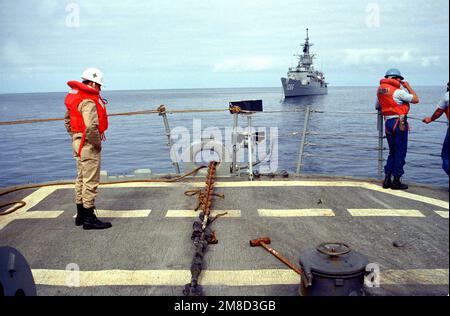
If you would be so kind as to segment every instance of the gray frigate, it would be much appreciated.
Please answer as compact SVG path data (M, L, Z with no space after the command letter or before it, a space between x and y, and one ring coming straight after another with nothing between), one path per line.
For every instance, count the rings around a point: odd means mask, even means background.
M300 58L297 67L290 67L287 74L287 78L281 78L285 97L292 97L312 95L318 95L327 94L328 89L327 88L328 85L325 79L323 72L314 69L313 62L315 55L310 53L310 49L313 44L309 42L309 33L307 28L307 36L303 45L303 54L295 55Z

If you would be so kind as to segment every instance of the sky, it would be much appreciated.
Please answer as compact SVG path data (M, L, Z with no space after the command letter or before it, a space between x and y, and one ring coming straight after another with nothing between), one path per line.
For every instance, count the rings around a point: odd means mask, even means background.
M281 87L280 79L297 60L294 54L298 53L305 37L305 29L309 28L311 41L315 44L311 51L317 55L315 67L323 70L330 86L375 86L388 68L398 67L412 85L446 85L449 75L449 4L447 0L344 0L323 0L311 1L289 0L151 0L144 1L122 0L0 0L0 93L44 92L67 91L67 80L78 80L85 67L98 67L104 72L105 89L113 90L249 87Z

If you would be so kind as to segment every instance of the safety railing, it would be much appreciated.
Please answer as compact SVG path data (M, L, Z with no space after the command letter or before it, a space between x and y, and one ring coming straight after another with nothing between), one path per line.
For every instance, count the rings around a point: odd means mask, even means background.
M378 177L382 178L382 165L384 161L383 151L387 149L383 146L383 138L384 140L383 131L382 118L379 114L377 128L379 132L377 136L373 135L349 133L340 133L336 131L332 133L322 133L309 131L309 129L311 114L322 114L345 115L377 115L377 112L359 112L314 110L309 105L305 110L306 110L303 127L303 131L299 133L301 137L300 141L298 158L297 160L296 175L300 175L302 171L303 163L304 158L310 157L308 158L318 157L318 155L306 152L306 147L325 148L330 148L330 144L324 145L320 145L308 142L307 137L309 135L320 136L324 137L331 136L335 139L352 137L367 138L378 138L378 147L358 147L358 149L378 151ZM341 159L348 160L354 159L355 158L347 155L334 155L327 152L327 158ZM358 160L366 160L373 161L375 158L358 157Z
M349 137L358 138L363 138L378 139L377 146L373 147L358 146L357 149L367 151L377 151L378 155L377 160L377 175L380 180L383 176L383 165L386 160L384 157L384 151L389 150L384 144L385 135L384 134L384 119L380 112L358 112L317 110L307 107L306 110L303 132L297 133L292 133L292 135L301 135L299 154L297 164L296 174L300 175L303 164L303 160L307 157L312 158L319 157L318 155L309 153L306 151L306 147L325 148L330 148L330 144L324 145L319 145L308 142L307 136L331 136L335 139L348 139ZM373 135L350 133L341 133L337 132L329 133L309 132L309 121L312 114L355 115L377 115L377 127L378 135ZM355 158L354 156L344 155L335 155L327 153L327 158L341 159L349 161ZM433 157L441 157L441 155L431 153L419 152L412 150L408 150L408 154ZM442 143L418 140L414 138L409 138L409 142L436 145L442 145ZM374 161L374 158L364 157L358 156L357 160L363 160ZM412 120L422 121L422 119L409 116L408 118ZM422 166L418 164L408 163L412 166ZM438 123L445 124L447 122L440 121L434 121ZM433 167L437 169L440 167ZM346 146L351 147L351 145Z
M360 150L377 152L377 157L363 157L359 156L357 160L377 161L377 174L380 179L383 176L384 152L387 148L384 144L384 123L383 118L379 112L367 112L333 111L313 109L310 105L305 108L301 108L284 110L266 110L256 115L261 115L283 113L304 113L304 118L303 125L298 130L278 135L279 138L295 138L299 139L298 155L296 163L296 174L300 175L305 164L304 162L306 158L316 158L321 156L307 151L307 148L332 148L331 144L321 145L309 141L310 136L326 138L331 136L335 139L365 138L374 140L374 146L358 146L356 149ZM373 135L333 131L332 133L312 131L309 129L311 118L317 114L325 114L353 116L358 115L372 115L377 116L377 135ZM154 110L148 110L108 114L109 117L120 116L149 115L158 115L162 117L168 146L172 148L171 130L167 114L196 113L229 113L229 108L219 108L185 109L172 110L168 110L163 105ZM58 121L65 120L62 118L38 118L36 119L5 121L0 121L0 126L11 125L39 123ZM325 157L334 159L349 160L354 159L354 156L344 155L334 155L327 152ZM412 150L408 150L408 154L433 157L440 157L440 155L431 153L419 152ZM443 145L438 142L419 140L421 139L410 138L410 141L421 144ZM177 174L181 173L178 162L172 162L174 169ZM409 120L416 120L421 121L420 118L409 116ZM447 122L440 121L435 122L445 124ZM418 164L410 163L413 167ZM345 145L351 148L351 144Z

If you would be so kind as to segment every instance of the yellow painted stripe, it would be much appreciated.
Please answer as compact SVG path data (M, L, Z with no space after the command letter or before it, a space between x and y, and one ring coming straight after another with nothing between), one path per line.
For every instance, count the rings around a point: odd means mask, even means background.
M449 219L449 212L447 211L435 211L435 213L436 213L440 216L444 218Z
M243 182L219 182L215 184L216 187L221 188L254 187L357 187L416 201L440 207L449 211L449 202L403 191L389 190L384 190L381 186L371 183L352 181L261 181ZM63 189L73 188L73 185L54 186L44 187L37 190L23 200L28 204L25 207L9 215L4 216L0 216L0 231L18 216L26 212L56 190ZM131 188L144 187L204 187L204 182L166 183L156 183L134 182L136 183L112 184L110 185L104 184L100 186L105 187L118 188L127 187Z
M179 182L175 183L153 182L140 182L137 180L136 182L124 183L112 184L102 183L101 182L100 187L105 188L155 188L178 187L183 187L187 185L197 187L204 187L206 183L196 182Z
M59 217L62 213L63 215L64 211L34 211L32 212L28 212L21 214L20 215L15 218L17 219L53 219Z
M206 270L205 274L200 282L205 285L216 285L239 286L277 285L288 284L300 284L300 276L291 270L285 270L269 269L267 270L257 270L211 271Z
M449 209L449 202L416 194L411 193L399 190L387 190L382 188L381 186L369 183L360 183L360 187L386 194L387 194L415 201L432 205L437 206L444 209Z
M405 284L436 285L449 285L449 269L412 269L410 270L386 270L381 272L380 279L380 284Z
M34 269L32 271L36 285L66 286L75 279L79 280L79 287L108 286L182 286L190 281L190 270L113 270L91 271L80 271L78 277L74 272L62 270ZM217 285L234 286L257 286L280 285L295 285L300 284L300 277L294 271L287 269L265 269L261 270L204 270L201 276L200 283L205 286ZM381 272L380 277L380 281L381 285L407 284L424 285L449 285L449 269L414 269L412 270L386 270Z
M184 217L191 218L198 217L199 215L199 211L189 210L168 210L165 217L172 218L186 218ZM228 213L220 218L242 217L241 216L241 211L239 210L214 210L211 212L212 216L216 216L219 214Z
M348 209L348 211L352 216L359 217L425 217L420 211L416 210L410 210L390 209Z
M234 188L257 187L357 187L395 196L428 204L437 206L449 210L449 202L403 191L391 190L385 190L379 185L371 183L355 181L263 181L241 182L237 181L235 182L217 182L214 187L221 188ZM187 182L185 183L131 183L123 184L101 185L107 187L128 187L132 188L139 187L183 187L187 186L194 187L204 187L204 182Z
M18 218L24 214L30 209L35 206L44 199L55 191L58 187L53 186L51 187L44 187L40 188L29 195L22 200L27 204L20 209L8 215L0 216L0 231L7 225L14 220ZM13 208L10 208L4 212L6 212Z
M191 274L190 270L139 270L135 271L129 270L105 270L101 271L79 271L79 283L81 287L126 285L133 286L145 285L158 286L182 286L190 282ZM290 270L283 270L269 269L267 270L261 270L217 271L205 270L202 274L200 282L203 285L251 286L256 286L280 284L299 284L300 277L294 272ZM32 273L36 284L42 285L65 286L69 282L73 280L74 273L70 271L58 270L32 269Z
M334 212L330 209L258 209L259 216L266 217L317 217L324 216L326 217L335 216Z
M361 187L366 184L362 182L346 181L238 181L228 182L224 181L222 182L218 181L214 186L218 188L236 188L259 187L318 187L316 186L325 187ZM101 184L100 187L117 188L124 188L153 187L183 187L187 186L194 187L205 187L205 182L188 182L166 183L155 182L157 183L136 182L132 183L106 184Z
M127 211L121 210L96 210L96 214L98 217L107 218L142 218L150 216L151 210L125 210Z

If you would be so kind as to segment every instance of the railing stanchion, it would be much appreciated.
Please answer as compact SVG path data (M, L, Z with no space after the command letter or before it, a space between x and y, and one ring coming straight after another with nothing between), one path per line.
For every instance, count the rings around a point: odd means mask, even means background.
M301 139L301 141L299 150L299 154L297 164L296 175L300 175L303 159L304 153L304 149L306 142L306 136L308 131L310 115L311 109L309 105L306 109L303 129L303 133Z
M377 120L378 138L378 178L381 179L383 178L383 161L384 163L383 156L383 151L384 147L383 142L384 136L384 128L383 117L380 110L378 110Z
M168 121L166 109L164 105L162 105L158 108L159 116L162 116L165 127L165 131L168 141L167 145L168 144L170 152L171 153L172 149L171 130L169 125L169 121ZM175 169L176 174L181 174L180 168L178 163L175 159L175 161L173 160L177 157L172 157L172 153L170 154L172 161L172 163Z
M232 141L232 163L231 170L232 176L236 176L237 170L237 133L238 117L238 113L236 112L232 114L233 116L233 122Z
M247 135L247 139L248 159L248 164L249 180L253 182L253 142L252 123L252 118L251 114L248 114L247 117L248 130Z

